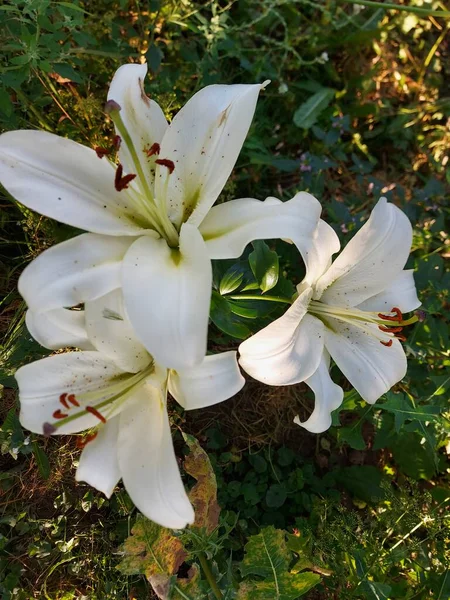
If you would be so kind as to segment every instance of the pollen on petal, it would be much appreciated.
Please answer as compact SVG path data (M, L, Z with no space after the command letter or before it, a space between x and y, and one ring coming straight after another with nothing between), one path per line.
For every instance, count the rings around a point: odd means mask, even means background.
M175 167L175 166L174 162L168 159L157 159L155 162L156 164L164 166L168 168L170 174L174 171Z
M106 423L107 422L106 418L94 407L88 406L86 407L86 411L92 414L99 419L102 423Z

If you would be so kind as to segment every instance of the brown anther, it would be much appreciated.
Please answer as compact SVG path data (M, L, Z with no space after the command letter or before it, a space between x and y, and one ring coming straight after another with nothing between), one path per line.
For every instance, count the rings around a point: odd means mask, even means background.
M136 177L136 174L130 174L123 176L123 168L121 164L119 164L116 171L114 184L117 191L121 191L128 188L128 184Z
M60 395L59 399L60 403L65 407L63 408L69 409L69 406L67 402L67 393L64 393Z
M51 435L56 432L56 427L53 425L47 422L46 421L43 425L43 434L45 437L49 437Z
M80 449L83 449L88 443L92 441L97 437L98 433L99 432L94 432L91 434L89 434L83 438L77 438L76 443L76 447Z
M94 148L94 149L98 157L101 159L106 155L110 154L110 150L107 149L99 146L98 146Z
M381 341L380 339L380 342L381 344L387 347L391 347L393 343L393 341L391 338L390 340L385 342L386 341Z
M390 321L402 321L403 317L402 313L398 307L393 307L390 312L395 314L395 316L387 315L380 313L378 315L379 318Z
M155 162L156 164L164 166L168 168L170 174L174 171L175 167L175 166L174 162L168 159L157 159Z
M147 150L146 151L147 156L150 157L156 154L159 154L160 150L160 144L156 142L154 143L153 143L151 147Z
M398 333L403 330L403 327L401 326L396 326L390 327L382 325L379 325L378 327L381 331L389 333Z
M115 135L113 139L113 145L116 150L119 150L121 145L122 139L119 135Z
M76 398L74 394L70 394L67 399L73 406L79 407L80 405Z
M102 423L106 423L107 421L103 415L95 408L93 407L87 406L86 409L86 411L92 414L99 419Z
M402 335L398 335L398 334L394 337L400 341L405 342L407 340L406 336Z
M58 409L52 413L54 414L52 415L54 419L62 419L68 417L68 414L61 411L61 409Z

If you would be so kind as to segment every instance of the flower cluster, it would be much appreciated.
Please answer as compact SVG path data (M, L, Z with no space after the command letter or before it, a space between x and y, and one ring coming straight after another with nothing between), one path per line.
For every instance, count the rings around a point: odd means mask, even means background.
M332 257L340 248L336 232L320 218L321 204L312 195L300 191L291 200L240 198L213 207L233 168L252 121L261 85L210 85L193 96L168 125L162 109L143 92L147 65L128 64L119 68L110 85L106 110L117 131L111 148L90 148L43 131L11 131L0 136L0 181L12 196L29 208L87 232L44 251L22 273L18 287L28 306L26 324L32 336L43 346L52 350L72 348L20 368L16 374L21 405L20 420L26 429L47 435L87 432L79 441L82 452L76 476L110 496L120 478L138 508L151 519L170 528L184 528L195 516L183 486L174 453L167 410L168 392L188 411L227 400L245 385L235 351L207 355L207 338L212 279L211 259L239 258L249 242L260 239L282 239L296 245L307 270L287 313L241 344L239 362L244 371L270 386L305 382L315 392L316 406L310 418L301 425L314 432L322 432L331 425L331 412L341 404L344 391L329 378L330 357L365 400L372 403L404 377L407 368L401 331L409 322L402 314L419 307L412 272L404 269L411 248L412 230L406 215L382 198L369 219L333 263Z

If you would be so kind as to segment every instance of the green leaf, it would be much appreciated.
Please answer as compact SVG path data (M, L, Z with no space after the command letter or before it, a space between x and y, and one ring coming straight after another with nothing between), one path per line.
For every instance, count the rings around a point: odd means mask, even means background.
M238 339L244 339L250 335L250 329L233 314L227 301L227 300L215 291L213 291L211 299L210 317L214 324L221 330L227 334Z
M360 588L364 593L364 597L368 600L388 600L390 596L392 588L389 585L375 582L370 580L366 580L361 583Z
M243 281L244 277L244 272L240 264L235 264L226 271L222 278L220 282L219 289L220 294L223 295L230 293L234 291L240 286Z
M161 49L154 45L152 45L146 53L147 62L152 72L155 73L159 70L162 61L164 57L164 54Z
M13 110L13 105L11 101L10 95L7 91L6 89L0 89L0 109L6 116L10 116L12 114Z
M237 596L237 600L295 600L306 593L320 581L319 575L308 572L294 574L289 571L289 566L293 558L292 552L288 549L285 537L285 532L271 526L262 529L260 533L249 538L245 548L245 555L240 567L243 578L253 575L263 578L263 581L245 580L240 584Z
M359 499L368 502L376 502L382 500L386 495L385 491L382 487L382 483L384 478L382 473L376 467L367 465L355 466L343 468L337 473L337 481Z
M318 91L297 109L294 115L294 123L298 128L308 129L314 125L322 111L329 105L335 94L335 90L331 88L323 88Z
M72 66L68 64L59 64L57 63L53 65L54 71L63 77L69 79L74 82L79 83L83 82L82 78L78 72L74 70Z
M117 568L125 575L144 574L149 579L156 575L171 576L177 572L187 555L180 540L174 537L169 529L164 528L148 519L139 515L132 529L132 533L126 540L122 549L124 556Z
M422 479L428 480L432 479L436 472L436 464L434 458L434 449L428 444L421 444L422 435L414 433L401 432L394 439L391 449L394 460L405 474L417 480Z
M254 250L249 256L249 263L253 273L262 291L266 292L275 287L278 281L279 273L279 262L277 253L269 249L269 247L262 241L255 241L253 244Z
M377 405L380 409L388 411L394 414L395 418L395 428L398 433L406 420L427 421L433 421L437 420L437 416L444 410L439 406L423 405L414 405L408 397L404 394L395 394L390 391L387 395L387 401L382 404Z
M357 423L348 427L343 427L338 429L338 439L340 443L346 443L352 448L358 450L363 450L367 447L362 434L362 418Z
M37 463L39 472L42 478L46 480L50 477L50 466L48 458L44 451L35 440L32 445L33 449L33 453Z
M287 496L287 492L286 487L282 484L272 484L269 488L266 495L266 502L269 508L278 508L282 506L286 500Z

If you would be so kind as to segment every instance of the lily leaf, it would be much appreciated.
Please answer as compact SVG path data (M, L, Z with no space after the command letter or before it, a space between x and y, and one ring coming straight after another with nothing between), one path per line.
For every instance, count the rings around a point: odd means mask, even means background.
M249 262L254 275L262 291L266 292L275 287L278 281L279 273L279 262L277 253L273 251L262 241L255 241L253 244L254 250L249 256Z
M289 572L289 566L294 556L287 546L285 532L271 526L262 529L260 533L251 537L245 547L245 555L240 569L244 578L253 575L263 578L263 580L244 580L240 585L237 596L237 600L295 600L306 593L320 581L320 576L311 572L295 573Z
M293 119L296 126L300 128L307 129L311 128L316 122L319 116L325 108L327 108L336 93L334 89L324 87L318 91L299 107L295 113Z
M405 394L401 394L387 393L387 401L382 404L378 405L380 409L388 411L394 414L396 431L399 432L401 428L407 420L426 421L435 421L442 410L439 406L423 405L419 405L415 406Z

